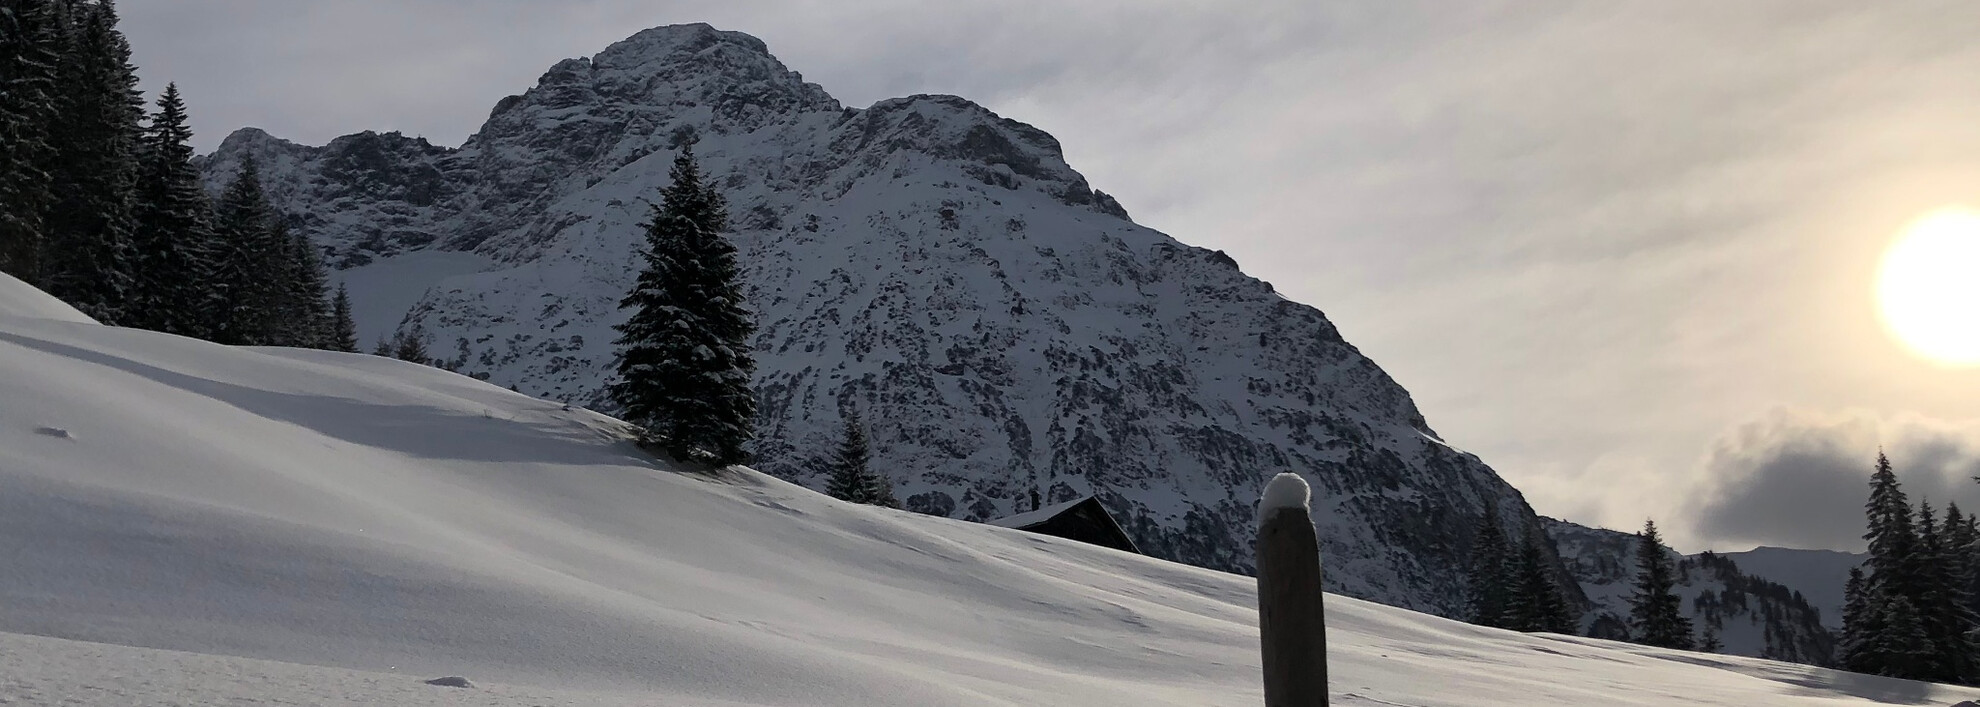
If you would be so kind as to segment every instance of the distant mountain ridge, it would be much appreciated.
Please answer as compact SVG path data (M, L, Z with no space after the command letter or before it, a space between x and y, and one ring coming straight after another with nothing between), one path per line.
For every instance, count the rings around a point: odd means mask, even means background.
M1723 653L1822 665L1833 664L1836 635L1826 624L1829 612L1810 601L1800 588L1774 581L1774 577L1744 566L1738 558L1746 553L1683 555L1665 548L1678 567L1678 593L1699 637L1709 623L1724 643ZM1583 632L1594 637L1624 639L1637 570L1637 535L1618 531L1592 528L1546 517L1543 522L1559 553L1592 605L1583 619ZM1769 570L1780 571L1782 566L1766 565ZM1799 553L1822 551L1785 551Z
M1131 221L1124 208L1069 167L1054 137L955 96L914 95L853 110L780 64L755 37L693 24L645 30L590 57L558 62L527 92L498 100L484 127L457 149L391 133L345 135L321 147L301 146L249 128L233 133L203 165L210 184L225 183L243 157L258 160L271 197L350 280L405 292L404 299L370 306L369 330L417 327L436 338L432 350L458 370L523 392L605 409L618 300L631 280L643 221L676 151L690 146L727 197L758 323L759 469L818 487L823 469L809 450L829 449L844 415L856 412L870 425L875 458L911 510L979 521L1026 510L1034 488L1051 504L1093 493L1150 555L1248 573L1256 493L1274 472L1298 470L1310 480L1333 590L1444 616L1463 613L1467 547L1487 504L1514 525L1539 522L1523 497L1476 457L1443 443L1401 386L1347 342L1319 310L1285 299L1220 252L1189 246Z

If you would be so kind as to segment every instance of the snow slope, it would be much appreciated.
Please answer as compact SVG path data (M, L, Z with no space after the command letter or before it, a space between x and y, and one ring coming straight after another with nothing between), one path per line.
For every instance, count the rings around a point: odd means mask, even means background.
M843 503L746 469L703 476L656 463L623 441L620 422L434 369L369 356L277 349L233 349L169 335L0 313L0 618L0 701L72 704L1254 705L1259 701L1252 580L1002 528ZM1330 595L1336 705L1812 705L1951 702L1977 693L1741 658L1678 654L1577 638L1518 635ZM39 294L17 288L0 295L0 312L51 312ZM417 681L461 674L480 686L458 691Z

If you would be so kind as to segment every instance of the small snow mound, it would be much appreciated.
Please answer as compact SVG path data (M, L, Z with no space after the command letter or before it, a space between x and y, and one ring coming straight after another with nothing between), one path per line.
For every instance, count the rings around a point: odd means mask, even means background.
M1261 520L1271 511L1283 508L1307 508L1310 496L1310 486L1295 473L1285 472L1277 475L1267 485L1261 498L1259 511Z
M35 433L40 435L65 439L74 439L69 431L61 428L49 427L44 427L36 428Z
M46 319L91 324L97 324L95 320L56 298L7 274L0 273L0 316Z
M455 676L447 676L424 681L426 684L431 685L456 688L470 688L474 686L468 680L463 677Z

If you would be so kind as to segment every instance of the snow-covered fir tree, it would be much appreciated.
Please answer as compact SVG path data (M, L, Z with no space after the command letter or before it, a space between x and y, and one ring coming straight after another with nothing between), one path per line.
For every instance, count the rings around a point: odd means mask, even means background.
M210 207L192 160L194 154L185 106L175 84L168 84L141 136L134 216L133 245L136 266L126 325L194 337L210 336L203 311L217 296L210 286L214 243L210 220Z
M332 310L331 335L327 346L330 350L353 353L358 352L358 338L347 287L340 283L332 301Z
M1639 535L1637 585L1631 599L1630 622L1634 641L1646 645L1687 650L1693 648L1693 632L1690 620L1684 614L1681 600L1674 591L1676 578L1672 560L1665 553L1654 521L1646 521L1645 528Z
M0 0L0 271L32 284L43 284L40 262L45 243L46 215L55 194L50 190L48 168L53 152L48 131L56 113L56 75L61 37L54 0Z
M625 419L639 427L647 439L677 459L727 465L744 461L744 446L753 435L754 398L749 384L754 367L749 339L754 327L739 284L735 247L722 235L727 228L726 202L713 186L704 184L690 147L684 145L672 168L671 181L648 221L643 269L620 308L633 310L629 319L618 326L619 374L610 390Z
M121 323L132 285L133 269L131 239L134 188L137 172L136 150L143 108L128 43L118 29L114 4L101 0L94 3L57 3L58 15L66 14L66 42L57 65L56 118L49 128L50 144L54 152L48 177L55 200L46 216L44 249L41 264L46 291L104 323Z

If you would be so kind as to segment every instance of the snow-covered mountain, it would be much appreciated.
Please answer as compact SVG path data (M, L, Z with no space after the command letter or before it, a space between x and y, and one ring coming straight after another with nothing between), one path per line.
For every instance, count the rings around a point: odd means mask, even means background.
M1282 470L1301 471L1315 485L1332 586L1349 595L1451 615L1463 605L1462 557L1485 503L1517 523L1535 519L1522 497L1475 457L1442 443L1400 385L1350 345L1318 310L1283 298L1221 253L1188 246L1141 225L1071 168L1051 135L953 96L917 95L849 109L778 62L755 37L688 24L646 30L593 56L557 63L529 91L497 101L485 126L458 149L395 134L357 133L311 148L245 128L203 163L216 189L248 155L258 159L271 196L343 268L368 338L395 326L421 326L458 371L524 392L610 411L602 392L610 367L618 301L632 280L644 220L677 150L689 144L728 196L758 329L759 468L778 477L818 486L820 457L853 411L870 424L875 456L913 511L981 521L1027 509L1032 488L1052 503L1096 493L1147 553L1204 567L1249 571L1252 506L1263 480Z
M34 705L587 705L778 706L1259 705L1255 583L1242 577L991 526L838 502L745 468L713 477L680 471L633 448L619 421L427 367L376 357L302 350L233 348L151 332L105 327L0 274L0 703ZM1672 652L1571 637L1509 633L1332 595L1327 600L1332 705L1810 707L1845 703L1949 704L1980 692L1752 659ZM425 685L439 676L466 676L469 689Z
M1664 548L1677 565L1678 593L1699 637L1709 624L1722 640L1724 653L1820 665L1832 663L1835 637L1824 624L1826 614L1795 589L1746 570L1730 556L1707 552L1688 557ZM1591 528L1546 517L1543 522L1560 555L1590 601L1592 609L1583 618L1583 634L1611 638L1624 638L1637 571L1637 535L1612 530Z

